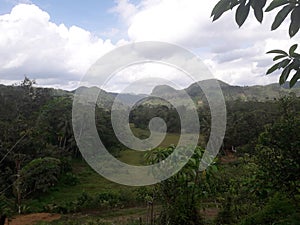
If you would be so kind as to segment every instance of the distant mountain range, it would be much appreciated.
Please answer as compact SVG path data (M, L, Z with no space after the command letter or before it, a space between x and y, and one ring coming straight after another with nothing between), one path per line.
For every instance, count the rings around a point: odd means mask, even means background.
M100 93L101 90L101 98L98 99L98 105L105 108L110 108L117 95L118 99L115 104L125 107L143 98L140 104L152 105L163 104L167 104L166 102L155 97L157 95L178 101L184 98L184 93L187 93L198 105L204 102L206 98L204 93L200 87L204 87L209 90L209 92L212 96L216 91L215 82L218 82L223 94L225 101L241 100L242 101L256 101L263 102L273 100L293 93L300 98L300 82L298 82L291 90L288 83L282 86L277 83L266 85L244 86L233 86L219 80L205 80L190 85L190 86L182 90L177 90L167 85L160 85L155 87L150 95L139 95L126 93L122 94L107 92L96 87L86 88L88 87L81 87L71 92L74 94L77 91L91 91L91 93L96 91Z
M122 94L107 92L96 87L80 87L73 91L69 91L54 89L48 89L48 93L54 96L68 96L72 98L76 91L81 92L85 92L92 97L96 93L101 92L101 98L98 98L97 104L101 107L106 108L111 108L112 104L118 95L118 99L115 104L119 106L126 107L134 102L138 101L143 97L142 104L166 104L166 102L158 99L155 96L159 95L163 97L166 96L169 98L179 100L182 98L184 93L187 93L198 105L205 101L205 96L200 86L208 89L210 94L213 94L216 90L214 83L217 81L220 86L226 101L240 100L243 101L258 101L262 102L276 99L293 93L300 98L300 82L297 83L292 89L288 88L288 83L282 86L276 83L267 85L243 86L233 86L219 80L205 80L192 84L184 90L177 90L167 85L156 86L150 95ZM19 87L15 87L0 85L0 97L8 94L15 89ZM36 88L40 90L43 88Z
M154 88L151 95L158 95L167 96L170 98L180 98L185 91L195 102L201 102L205 100L205 96L204 93L200 87L204 87L208 90L209 94L213 94L218 90L215 86L215 82L218 82L223 94L225 101L241 100L242 101L258 101L262 102L277 99L284 96L294 93L298 97L300 97L300 82L297 83L292 89L288 88L289 84L287 83L281 87L279 84L260 85L250 86L233 86L219 80L205 80L191 85L185 89L181 90L176 90L170 86L164 85L158 86Z

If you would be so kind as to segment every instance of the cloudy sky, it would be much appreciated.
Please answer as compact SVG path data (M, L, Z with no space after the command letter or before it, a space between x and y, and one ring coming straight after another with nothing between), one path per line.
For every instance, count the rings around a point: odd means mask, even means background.
M25 75L37 80L38 85L72 90L80 85L80 81L90 67L103 55L116 48L133 42L146 41L162 41L176 44L189 50L198 55L216 78L234 85L250 85L277 82L278 74L266 76L265 72L272 63L272 58L264 53L275 48L287 49L291 44L300 42L300 34L296 35L292 40L288 37L287 26L283 25L276 31L270 31L271 24L275 16L275 12L267 13L262 24L258 24L251 13L243 27L239 29L235 23L233 13L227 13L219 20L213 23L210 17L211 10L217 1L213 0L102 0L76 1L72 0L0 0L0 83L11 84L22 80ZM183 87L189 84L179 77L180 72L166 66L148 64L125 69L105 88L110 91L119 91L132 81L136 81L140 78L147 78L151 73L167 80L170 79ZM289 22L289 18L285 23Z

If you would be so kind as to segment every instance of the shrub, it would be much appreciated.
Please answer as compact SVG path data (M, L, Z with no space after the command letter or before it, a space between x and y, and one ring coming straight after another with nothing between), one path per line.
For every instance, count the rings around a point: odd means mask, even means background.
M274 197L272 197L262 210L260 210L256 213L248 217L241 222L240 225L250 225L254 224L259 225L271 224L292 225L300 224L300 213L297 209L295 205L291 200L287 199L284 195L280 194L277 193Z

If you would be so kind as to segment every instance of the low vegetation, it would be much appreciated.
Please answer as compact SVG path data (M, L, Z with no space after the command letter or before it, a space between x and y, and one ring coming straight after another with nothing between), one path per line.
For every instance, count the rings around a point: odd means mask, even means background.
M0 125L0 170L0 224L3 224L6 218L13 219L17 214L40 213L51 213L61 215L58 220L50 222L42 221L38 224L140 224L180 224L184 225L221 224L299 224L300 218L299 205L300 175L300 99L292 94L277 100L247 101L240 99L226 101L228 115L227 128L224 141L219 154L212 165L202 172L198 170L199 165L210 130L210 111L204 100L198 109L201 127L199 146L195 149L194 154L181 171L167 180L149 187L128 187L108 181L92 170L82 157L77 147L73 136L71 116L72 102L72 93L53 95L53 90L34 88L31 81L25 79L21 84L13 87L0 86ZM169 132L159 147L147 153L133 151L120 144L114 134L110 120L110 109L98 107L96 111L96 122L99 135L110 152L120 160L132 165L146 165L159 162L172 153L179 138L180 121L174 109L169 106L147 104L135 108L130 115L131 128L135 136L143 139L149 136L148 124L150 119L157 116L164 118L167 122Z

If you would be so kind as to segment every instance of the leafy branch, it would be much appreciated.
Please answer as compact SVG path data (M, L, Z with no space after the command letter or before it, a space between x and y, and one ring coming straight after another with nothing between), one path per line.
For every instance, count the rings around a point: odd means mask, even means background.
M212 11L211 16L215 22L218 19L227 11L237 7L235 16L235 20L239 27L243 25L247 18L252 7L255 17L261 24L262 20L263 22L264 12L269 12L280 7L281 7L280 11L277 14L272 24L271 29L272 31L277 29L290 14L289 36L292 38L296 35L300 28L300 0L272 0L264 11L264 7L266 6L267 0L220 0L215 6ZM288 78L291 71L295 70L296 72L293 76L290 82L290 87L293 87L300 78L300 55L295 52L297 44L290 47L289 54L284 51L280 50L273 50L266 53L273 53L280 54L273 58L274 62L280 59L287 58L271 67L267 72L268 75L278 69L283 69L279 81L280 85L286 82Z
M287 80L290 74L293 70L297 70L290 81L290 87L293 87L296 83L299 78L300 80L300 69L299 71L300 63L300 54L296 53L295 50L297 49L298 45L296 44L292 46L291 46L289 50L289 54L284 51L280 50L274 50L267 52L268 54L272 53L279 54L273 58L273 61L276 61L280 59L284 59L283 60L277 63L270 68L267 72L267 74L273 73L275 71L279 69L284 68L279 81L280 85L284 84Z

